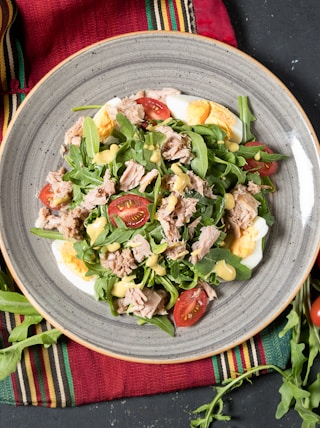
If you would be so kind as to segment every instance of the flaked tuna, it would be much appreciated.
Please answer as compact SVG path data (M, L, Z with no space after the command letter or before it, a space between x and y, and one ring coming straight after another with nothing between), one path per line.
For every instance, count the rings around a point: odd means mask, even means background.
M72 193L73 189L72 186L72 182L63 180L63 176L67 170L63 167L56 171L50 171L47 177L47 182L51 185L51 189L53 193L52 196L52 206L56 205L65 204L69 202L72 198Z
M116 184L115 179L111 178L110 170L106 170L104 177L103 184L90 190L87 195L85 195L80 207L91 210L96 206L105 205L108 201L111 196L116 193Z
M83 239L84 230L85 230L84 226L84 222L89 214L89 212L86 208L77 207L71 210L64 209L60 211L61 224L58 227L58 231L62 233L65 239L71 239L79 240Z
M124 115L129 119L131 123L136 124L140 124L144 119L145 113L142 105L139 104L133 99L126 97L115 105L106 105L107 111L109 115L112 120L116 120L117 113L120 113Z
M134 313L135 315L151 319L155 315L166 315L165 302L167 295L163 290L155 290L151 288L146 287L142 290L138 288L129 288L126 292L125 297L117 300L118 306L118 313Z
M100 255L100 259L101 265L105 267L106 269L110 269L114 274L121 278L129 275L133 270L137 268L134 257L130 249L126 249L120 250L113 252L108 252Z
M164 231L166 240L169 242L176 242L180 240L180 233L178 228L189 222L193 214L196 210L196 205L198 200L194 198L185 198L178 196L174 198L176 198L176 203L173 210L168 207L171 203L171 197L163 198L160 207L157 212L157 217Z
M191 171L187 171L187 175L188 175L190 180L190 184L191 185L187 186L186 190L193 190L197 192L203 196L205 196L209 198L214 199L216 198L216 195L214 195L211 188L209 187L207 182L190 170Z
M190 162L193 157L191 150L191 142L189 137L184 134L180 134L176 132L169 126L163 125L159 125L155 130L165 135L166 139L161 146L161 153L163 158L167 160L178 160L182 163L186 164Z
M145 192L146 189L148 185L152 183L158 176L159 175L159 171L156 169L152 169L152 170L145 174L142 178L140 182L139 190L141 193Z
M130 242L130 246L132 247L132 252L135 260L139 263L143 261L146 258L151 255L151 248L149 243L141 234L137 234L132 238Z
M145 170L143 166L132 159L126 162L125 161L126 168L122 175L120 179L120 190L123 191L127 191L132 189L138 186L139 185L141 180L145 173Z
M69 129L67 131L65 134L64 144L68 146L69 145L74 144L72 145L80 146L81 140L81 138L83 134L83 123L85 118L86 117L83 116L79 117L75 124Z
M226 222L233 231L236 238L240 236L240 231L246 229L251 226L254 220L258 214L258 208L260 204L248 190L246 186L240 184L235 187L235 189L231 192L234 198L235 204L234 208L228 211L226 218Z
M220 236L220 231L213 225L209 225L211 226L206 226L202 227L200 231L200 235L198 241L192 244L192 251L190 261L192 264L196 264L200 260L208 253L210 249Z

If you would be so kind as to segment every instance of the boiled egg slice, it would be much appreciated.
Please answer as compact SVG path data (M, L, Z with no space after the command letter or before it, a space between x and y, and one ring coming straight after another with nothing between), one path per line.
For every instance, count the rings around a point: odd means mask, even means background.
M231 252L236 255L242 258L241 263L251 269L255 267L259 264L263 257L263 238L267 235L269 228L264 218L257 216L254 221L253 224L244 231L242 233L240 237L235 239L232 244L230 248Z
M58 267L60 271L66 278L69 282L82 291L90 295L94 296L94 285L96 280L96 276L88 277L85 276L87 269L84 263L76 257L76 254L71 241L55 240L52 243L52 250L57 263Z
M100 140L101 142L105 141L112 133L115 126L115 122L110 116L108 112L108 106L117 106L121 102L121 98L115 97L105 103L97 112L94 116L93 120L97 128Z
M211 124L215 124L222 128L226 133L229 140L238 143L242 142L243 126L242 121L226 107L218 103L197 97L183 94L167 95L166 103L173 117L181 120L188 125Z

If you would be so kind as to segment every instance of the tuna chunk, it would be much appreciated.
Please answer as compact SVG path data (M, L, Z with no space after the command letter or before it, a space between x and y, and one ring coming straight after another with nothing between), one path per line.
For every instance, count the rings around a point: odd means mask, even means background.
M191 217L195 211L198 200L194 198L185 198L178 196L177 198L177 202L173 210L169 210L170 198L171 197L163 198L161 205L157 212L157 217L164 231L165 237L168 242L176 242L180 240L180 234L178 228L189 222Z
M125 297L122 299L118 299L118 313L134 313L135 315L151 319L155 315L166 315L167 313L164 305L167 294L163 291L159 290L159 291L146 287L142 291L138 288L129 288L126 293Z
M258 214L258 207L260 204L252 195L247 189L245 185L237 185L232 193L235 201L235 205L233 209L229 211L226 217L226 221L229 226L233 231L236 237L240 237L240 230L245 230L251 225Z
M152 169L152 170L143 176L140 182L140 185L139 190L141 193L145 192L146 189L149 184L159 175L159 171L156 169Z
M38 217L35 223L35 227L44 229L48 230L52 230L57 229L60 227L61 223L61 219L59 216L53 215L50 209L46 207L42 207L39 211Z
M112 270L114 274L121 278L130 274L133 270L137 268L134 258L130 249L124 249L114 252L106 253L105 255L101 255L100 258L101 265L108 269Z
M192 251L190 261L192 264L196 264L200 260L207 254L220 235L220 231L214 226L213 225L207 226L201 228L199 239L192 245Z
M149 242L140 234L136 234L131 240L130 243L133 244L132 249L133 255L135 259L138 263L142 262L145 258L151 255L151 250Z
M56 205L67 204L72 198L72 183L69 181L63 181L63 176L66 172L65 168L61 167L58 171L53 171L49 172L46 181L50 184L53 194L52 199L52 205Z
M120 179L120 190L125 191L131 190L139 185L141 180L145 173L144 167L138 163L131 159L131 160L125 162L126 168Z
M175 260L182 259L188 254L188 250L186 248L186 242L184 241L179 241L179 242L169 245L166 251L165 252L166 257L172 260Z
M177 133L170 127L165 125L161 125L156 128L156 132L157 131L165 135L166 138L161 147L161 153L163 158L167 160L178 160L182 163L186 164L190 162L193 157L191 150L191 145L190 138L186 135Z
M67 146L71 144L78 146L80 146L81 140L81 138L83 134L83 128L84 116L81 116L73 126L66 132L64 142Z
M104 205L108 202L109 197L114 194L115 194L116 190L116 184L115 180L110 178L111 176L110 172L108 169L105 174L103 184L97 187L90 190L86 196L85 194L83 201L81 205L82 208L86 208L88 210L92 210L95 206L99 206Z
M198 281L198 286L202 287L206 293L208 297L209 301L211 301L217 298L217 294L215 290L214 290L210 284L205 281L201 280Z
M135 100L127 97L115 105L106 105L107 109L109 115L112 120L116 120L116 116L119 112L124 115L129 119L131 123L136 124L141 123L144 119L145 114L143 106L141 104L137 104Z
M190 186L187 186L187 190L193 190L197 192L203 196L213 199L217 198L216 197L213 193L211 188L208 186L207 182L200 177L196 175L193 171L188 171L187 174L189 176L190 180Z
M88 210L84 208L77 207L71 210L60 210L61 223L58 227L58 229L63 235L65 239L74 238L72 239L79 240L83 239L84 227L84 222L89 214Z

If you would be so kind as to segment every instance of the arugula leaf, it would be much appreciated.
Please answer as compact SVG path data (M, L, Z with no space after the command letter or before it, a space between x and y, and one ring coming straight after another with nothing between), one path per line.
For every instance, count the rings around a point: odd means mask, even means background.
M87 116L86 116L84 120L83 127L83 136L85 140L86 144L86 150L89 157L92 158L99 152L100 144L99 134L96 126L94 121L91 117Z
M63 240L64 238L63 234L55 230L48 230L40 228L32 228L31 227L30 232L40 237L55 240Z
M251 122L255 121L257 119L256 118L251 111L249 105L249 101L247 96L239 96L238 98L239 116L243 123L243 132L242 143L246 143L250 141L255 141L255 136L252 134L251 129Z
M0 290L0 310L9 312L22 315L27 315L32 316L39 315L36 310L29 302L25 296L17 292L8 291L4 291Z
M43 345L46 347L56 343L58 339L62 334L61 332L56 329L54 329L32 336L26 339L16 343L6 348L0 350L0 380L4 379L16 370L18 364L21 359L22 354L23 350L31 346L38 345Z
M195 158L191 162L191 167L195 173L199 176L204 179L206 175L208 168L208 150L206 145L201 135L191 131L188 131L184 133L191 138L192 144L192 151L195 155Z
M150 319L145 317L138 317L139 321L137 322L141 325L148 323L156 326L161 329L172 337L174 337L175 331L174 326L168 318L167 316L163 316L157 315L158 316L154 316Z
M28 331L30 326L39 324L43 319L43 317L39 314L35 314L37 315L28 315L24 317L24 319L21 324L15 326L10 335L8 341L11 342L18 342L27 339L28 335Z

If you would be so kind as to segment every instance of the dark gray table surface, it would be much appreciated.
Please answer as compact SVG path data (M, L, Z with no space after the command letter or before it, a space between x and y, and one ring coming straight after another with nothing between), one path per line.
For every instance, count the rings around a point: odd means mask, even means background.
M320 134L320 0L224 0L235 29L240 48L269 68L293 93L309 117L319 138ZM127 398L104 403L97 403L76 408L54 409L0 405L0 426L8 428L39 427L73 427L82 428L93 427L136 428L186 428L190 426L190 411L212 399L212 386L153 396L134 398ZM276 374L269 374L254 378L252 384L247 383L227 397L225 411L232 416L231 422L214 422L213 427L236 428L295 428L301 426L301 420L294 411L290 411L282 420L276 420L274 416L279 399L278 390L282 379ZM315 373L320 370L319 360L314 367Z

